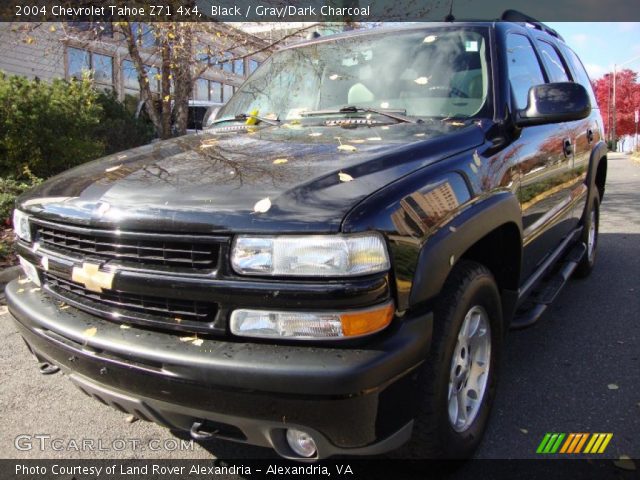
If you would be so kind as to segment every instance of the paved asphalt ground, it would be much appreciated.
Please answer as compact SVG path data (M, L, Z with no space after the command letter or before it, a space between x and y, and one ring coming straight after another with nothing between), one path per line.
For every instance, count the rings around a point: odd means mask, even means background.
M623 455L640 460L640 165L621 155L611 155L607 191L602 208L598 264L591 277L585 280L572 280L536 326L509 334L498 394L489 429L477 456L484 459L509 458L536 458L535 449L546 432L613 432L613 438L604 457L613 459ZM125 415L87 398L60 374L49 376L40 375L4 308L0 307L0 397L0 458L212 458L276 458L269 450L217 441L213 441L186 451L174 450L174 436L166 429L141 421L127 424ZM88 438L100 440L107 449L114 439L138 439L145 449L95 452L56 451L52 449L21 451L14 446L14 439L21 434L44 434L63 440ZM148 448L150 439L160 445L168 440L167 450L153 451Z

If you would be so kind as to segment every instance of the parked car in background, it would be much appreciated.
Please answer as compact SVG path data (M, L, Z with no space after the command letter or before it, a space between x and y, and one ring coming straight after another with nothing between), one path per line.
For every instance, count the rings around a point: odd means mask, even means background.
M225 105L222 103L209 101L189 100L188 114L187 133L195 133L203 130L209 127L215 118L215 116L219 109Z

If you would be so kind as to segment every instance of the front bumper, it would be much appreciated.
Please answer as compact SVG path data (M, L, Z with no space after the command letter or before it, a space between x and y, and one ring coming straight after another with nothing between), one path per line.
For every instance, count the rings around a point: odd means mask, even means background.
M414 414L416 369L426 356L431 338L432 314L407 316L363 346L299 346L240 342L216 338L203 338L195 342L180 336L133 327L128 328L69 307L60 308L59 303L30 283L23 285L15 281L5 288L8 305L21 334L36 357L61 367L84 392L119 409L174 429L191 430L194 424L201 423L201 430L222 438L273 448L283 457L296 458L284 440L286 428L298 428L311 434L318 444L318 459L340 454L365 455L382 453L398 447L409 438Z

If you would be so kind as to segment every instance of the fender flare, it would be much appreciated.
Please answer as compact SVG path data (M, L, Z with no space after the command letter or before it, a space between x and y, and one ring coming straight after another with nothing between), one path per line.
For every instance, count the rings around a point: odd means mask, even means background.
M608 151L608 147L604 141L600 140L593 148L590 155L588 171L586 179L586 185L589 190L589 194L591 193L591 189L595 184L595 179L598 168L601 160L607 156Z
M519 201L512 191L503 191L494 194L473 204L461 212L425 241L419 255L414 279L408 303L412 306L433 298L439 294L453 266L469 248L492 231L499 227L509 223L515 224L518 228L521 240L522 236L522 215Z

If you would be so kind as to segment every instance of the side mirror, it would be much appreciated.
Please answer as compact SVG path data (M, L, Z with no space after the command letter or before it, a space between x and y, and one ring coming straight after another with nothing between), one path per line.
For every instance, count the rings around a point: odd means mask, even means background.
M517 111L515 117L515 122L518 127L556 123L579 120L587 117L591 111L591 105L589 96L585 88L581 84L570 82L561 82L537 85L530 88L528 95L528 103L525 109Z

